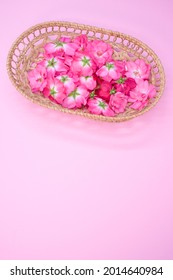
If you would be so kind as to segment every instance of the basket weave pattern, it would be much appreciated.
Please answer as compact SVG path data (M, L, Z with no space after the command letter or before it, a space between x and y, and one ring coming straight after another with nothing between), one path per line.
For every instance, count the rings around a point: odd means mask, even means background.
M68 113L75 114L98 120L114 122L118 122L131 119L140 115L151 109L159 100L163 92L165 84L165 77L162 65L156 54L146 45L140 41L130 36L124 34L86 25L64 22L58 22L54 21L36 25L25 32L15 41L9 53L7 61L7 68L9 76L17 90L22 94L33 102L46 107ZM89 39L100 39L112 45L114 49L114 58L119 59L134 60L138 58L144 59L148 63L151 65L151 75L150 82L156 87L157 93L156 97L152 100L150 100L147 106L143 110L139 111L128 108L125 112L113 117L109 117L91 114L85 109L70 109L64 108L60 105L54 103L40 95L33 94L29 85L26 72L33 68L34 62L38 63L38 54L43 51L43 47L46 42L54 41L65 35L73 38L81 34L86 34Z

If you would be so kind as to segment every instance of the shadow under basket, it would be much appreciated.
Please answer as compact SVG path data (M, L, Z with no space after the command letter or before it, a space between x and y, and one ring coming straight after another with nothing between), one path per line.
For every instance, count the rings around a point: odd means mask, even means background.
M152 49L137 39L122 33L86 25L67 22L52 21L54 22L48 22L36 25L30 28L19 36L12 46L8 55L7 64L8 73L11 80L18 91L33 102L45 107L67 113L74 114L97 120L113 122L119 122L128 120L143 114L155 106L163 93L165 84L165 76L163 67L159 59ZM127 60L144 59L147 63L151 65L151 74L150 81L156 88L157 93L155 97L149 101L146 107L139 111L127 107L126 111L113 117L109 117L100 115L95 115L88 112L87 109L68 109L54 103L41 95L33 94L29 85L27 77L27 73L31 68L31 64L37 60L39 52L47 42L53 41L58 39L62 36L68 36L73 38L82 34L87 35L89 39L100 39L112 45L114 52L113 58L120 60Z

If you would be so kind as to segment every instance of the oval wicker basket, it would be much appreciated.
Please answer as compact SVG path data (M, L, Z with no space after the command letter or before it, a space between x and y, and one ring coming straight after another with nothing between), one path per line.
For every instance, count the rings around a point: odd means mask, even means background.
M7 64L8 73L11 80L18 91L33 102L46 107L64 112L83 116L97 120L116 122L128 120L140 115L151 109L159 100L163 92L165 84L165 79L164 70L160 61L156 54L148 46L137 39L119 32L115 32L101 28L85 25L67 22L52 21L54 22L48 22L36 25L32 27L23 33L21 35L14 43L8 55ZM33 94L28 83L27 76L27 71L31 69L30 65L37 60L38 54L41 49L46 42L56 40L63 35L74 37L81 34L86 34L89 39L101 39L111 44L114 49L114 58L119 59L134 60L138 58L141 58L151 65L151 77L150 82L156 86L157 94L155 98L149 102L147 106L142 111L137 111L129 108L125 112L113 117L109 117L91 114L85 109L70 109L64 108L60 105L54 103L40 95Z

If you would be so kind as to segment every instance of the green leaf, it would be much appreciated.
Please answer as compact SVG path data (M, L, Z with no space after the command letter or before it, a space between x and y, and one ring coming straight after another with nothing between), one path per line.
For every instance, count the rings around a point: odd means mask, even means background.
M78 96L80 95L77 91L77 89L75 89L75 90L71 92L68 96L71 97L75 98L74 99Z
M52 59L48 60L48 67L55 67L55 66L57 62L53 57Z
M110 93L111 95L116 93L116 90L114 88L110 90Z
M90 93L90 98L94 98L95 96L95 90Z
M66 76L62 76L61 78L61 82L65 83L68 79L68 77Z
M63 47L65 43L63 42L58 41L58 42L55 43L55 46L58 47Z
M54 87L50 89L50 93L51 95L55 95L57 92Z
M87 66L85 65L90 66L90 59L85 56L82 58L83 67Z
M104 109L106 108L106 103L102 101L99 101L98 107L99 106Z
M119 78L116 82L116 83L121 84L123 84L125 82L126 78L121 78L123 77Z
M114 65L111 63L107 63L106 66L108 70L114 69Z

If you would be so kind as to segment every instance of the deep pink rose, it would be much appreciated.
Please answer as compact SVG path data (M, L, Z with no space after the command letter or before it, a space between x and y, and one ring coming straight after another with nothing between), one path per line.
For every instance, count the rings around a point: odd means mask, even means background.
M132 78L120 78L120 79L116 81L116 89L118 92L122 92L126 94L129 94L130 91L136 87L136 83L134 79Z
M102 81L100 84L100 87L96 92L97 95L105 100L106 100L108 101L110 97L110 92L112 87L110 83L106 81Z

